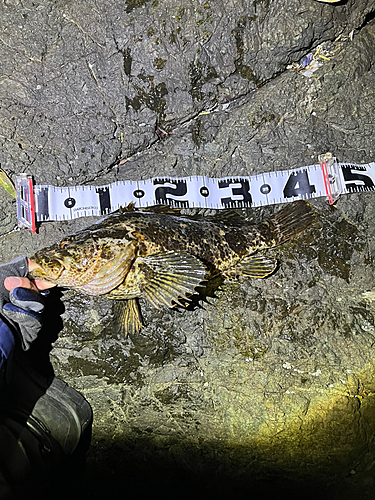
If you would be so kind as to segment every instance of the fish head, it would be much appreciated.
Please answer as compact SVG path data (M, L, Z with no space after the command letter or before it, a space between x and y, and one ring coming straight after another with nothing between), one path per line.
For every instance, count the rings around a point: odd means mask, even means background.
M44 278L49 281L59 284L67 284L73 277L77 280L98 262L99 255L101 254L100 247L100 243L91 238L89 238L84 241L75 241L75 237L69 237L56 244L38 251L31 259L41 267L31 273L33 277Z
M122 239L118 240L111 238L92 235L81 235L77 234L64 239L59 243L38 251L31 259L39 266L29 273L30 278L47 281L58 285L81 289L83 291L92 295L101 295L107 293L121 283L129 271L135 256L135 246L134 242Z
M59 278L63 272L65 268L62 262L56 258L47 250L46 251L42 250L42 251L36 253L31 259L34 263L36 263L39 267L28 273L31 278L32 278L50 282L57 284Z

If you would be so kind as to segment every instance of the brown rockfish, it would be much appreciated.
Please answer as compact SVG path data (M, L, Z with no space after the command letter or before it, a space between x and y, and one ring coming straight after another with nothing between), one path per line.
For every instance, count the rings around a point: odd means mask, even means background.
M137 298L147 299L156 309L163 306L172 307L188 300L212 271L219 273L225 278L251 277L262 278L271 274L277 266L277 260L256 253L261 250L279 245L296 236L311 226L315 219L310 206L301 200L285 207L271 218L257 225L246 224L246 218L241 224L236 217L224 216L220 213L212 217L194 217L184 216L170 209L127 210L114 213L54 245L37 252L31 259L41 266L29 273L31 278L48 281L61 286L77 289L89 295L105 295L111 299L117 299L122 302L121 315L122 333L137 333L143 324Z

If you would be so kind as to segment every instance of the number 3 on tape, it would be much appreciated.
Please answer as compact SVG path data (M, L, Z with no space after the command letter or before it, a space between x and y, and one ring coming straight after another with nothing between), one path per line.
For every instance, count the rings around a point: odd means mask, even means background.
M338 163L331 153L319 156L320 163L296 169L264 173L253 176L218 178L212 178L201 176L194 176L183 178L155 178L138 181L120 181L106 186L80 186L60 188L46 185L33 185L31 176L24 174L19 175L16 180L17 214L20 226L25 226L35 233L35 222L71 219L84 216L108 214L132 202L138 207L146 207L158 204L181 208L210 208L219 209L253 207L289 202L299 199L308 199L326 196L330 204L334 203L341 194L375 190L375 163L361 165Z

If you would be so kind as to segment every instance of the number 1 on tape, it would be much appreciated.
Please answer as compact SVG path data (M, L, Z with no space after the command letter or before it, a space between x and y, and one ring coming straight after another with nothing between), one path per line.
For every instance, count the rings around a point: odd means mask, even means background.
M26 174L19 175L16 180L17 214L20 226L25 226L35 233L35 222L74 219L78 217L109 214L132 202L138 207L147 207L155 205L166 205L179 208L210 208L217 209L254 207L294 201L298 199L312 199L326 196L331 206L341 194L366 191L375 191L375 163L361 165L338 163L331 153L319 156L320 163L295 169L276 171L249 176L231 176L224 178L213 178L201 176L193 176L182 178L156 177L139 181L120 181L104 186L91 186L57 187L46 185L33 185L31 176Z

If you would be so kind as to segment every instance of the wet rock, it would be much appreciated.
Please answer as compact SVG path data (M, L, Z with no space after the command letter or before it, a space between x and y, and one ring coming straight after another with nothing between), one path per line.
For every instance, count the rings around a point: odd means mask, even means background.
M374 423L374 279L373 262L375 247L373 193L343 196L333 209L322 199L313 202L319 224L296 240L267 253L280 259L280 269L268 279L224 283L203 307L190 310L154 311L144 303L146 326L137 337L122 339L114 333L112 304L105 299L89 298L71 291L64 292L64 326L50 354L56 373L85 394L95 410L94 434L85 489L98 499L103 491L122 492L124 478L144 472L137 491L146 495L159 487L171 495L176 479L190 491L240 498L272 491L297 491L302 480L312 493L340 491L342 498L355 498L357 483L364 495L371 491ZM115 180L148 178L157 175L201 174L211 176L251 174L312 164L320 153L331 151L342 161L365 162L374 161L374 24L372 3L359 0L333 5L314 2L233 2L227 5L209 2L106 1L99 6L90 2L37 4L6 2L1 6L3 75L0 90L1 166L10 176L23 170L33 174L38 184L72 185L86 183L106 184ZM92 222L88 220L42 224L37 236L25 230L10 232L16 225L14 202L1 191L0 255L3 263L21 253L29 254ZM329 57L307 78L297 64L304 55L317 52L321 43ZM273 206L248 213L257 222L274 211Z

